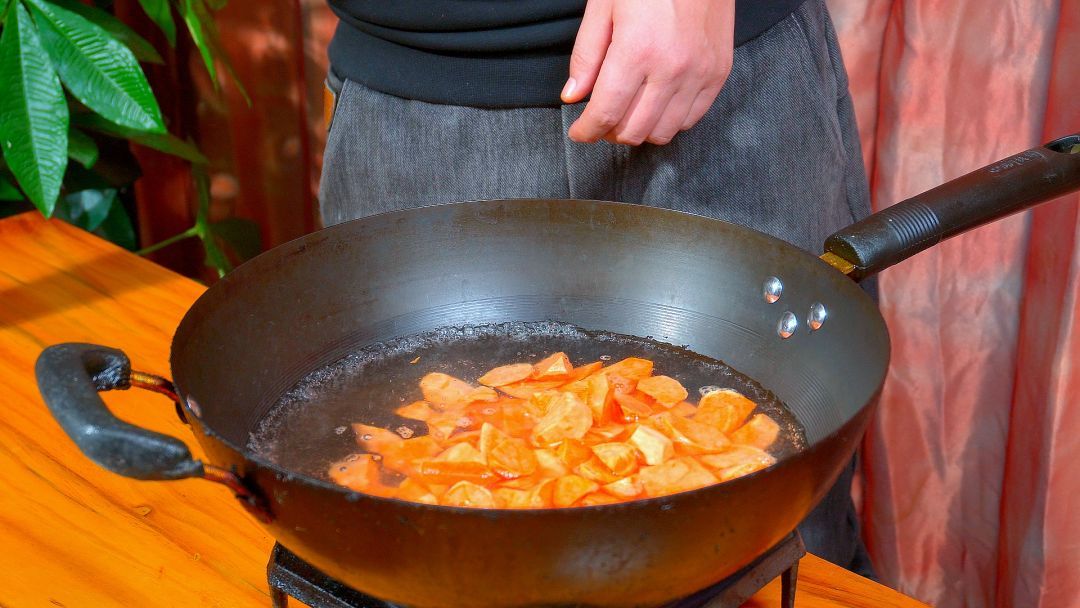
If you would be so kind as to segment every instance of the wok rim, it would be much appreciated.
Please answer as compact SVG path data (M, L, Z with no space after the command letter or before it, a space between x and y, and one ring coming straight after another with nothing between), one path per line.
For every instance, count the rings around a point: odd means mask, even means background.
M765 468L730 480L662 496L599 505L524 509L460 507L428 504L354 491L328 481L283 467L246 447L242 447L211 428L189 405L189 397L176 373L175 358L179 338L187 325L193 323L192 312L203 302L225 287L226 282L243 281L243 271L255 272L251 269L259 260L281 255L298 247L306 248L308 242L327 232L345 230L350 226L377 218L409 215L431 209L482 204L517 204L544 203L575 204L586 203L598 206L634 207L646 213L672 214L722 224L733 230L752 233L773 242L815 264L825 271L824 276L835 273L857 287L858 282L845 276L820 258L780 238L743 225L698 214L640 204L590 199L552 199L521 198L517 199L482 199L433 204L401 210L383 212L325 227L278 245L245 262L203 292L190 306L177 326L170 344L170 373L181 397L183 411L198 420L198 433L222 444L245 459L285 480L332 492L351 502L371 500L418 510L481 516L485 514L501 517L534 517L553 512L584 512L661 507L663 502L719 490L732 484L744 484L780 467L844 432L852 422L877 405L891 361L891 340L888 326L876 303L864 290L854 289L853 297L860 298L874 311L872 320L881 328L884 341L884 357L881 376L869 398L835 430L808 444L804 450L790 454Z

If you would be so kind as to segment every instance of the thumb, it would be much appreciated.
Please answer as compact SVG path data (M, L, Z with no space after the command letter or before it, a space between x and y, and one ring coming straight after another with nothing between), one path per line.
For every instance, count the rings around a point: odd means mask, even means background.
M582 100L591 92L611 41L612 33L612 0L589 0L576 38L570 61L569 77L561 93L561 100L566 103L575 103Z

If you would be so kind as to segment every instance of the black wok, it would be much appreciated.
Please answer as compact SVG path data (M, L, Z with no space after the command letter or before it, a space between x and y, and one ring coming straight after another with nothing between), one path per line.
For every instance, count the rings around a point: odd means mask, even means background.
M209 460L196 462L182 442L123 423L109 413L95 391L141 386L172 394L169 382L132 371L124 354L104 347L70 344L46 348L36 367L40 390L57 420L89 457L114 472L141 479L201 477L227 484L282 544L327 573L368 594L415 607L654 606L690 594L732 573L787 535L823 496L853 452L871 415L889 363L889 339L881 314L855 282L952 235L1080 188L1080 136L1073 135L1008 158L883 211L830 237L825 261L772 237L729 223L643 206L591 201L531 200L469 202L384 214L325 229L271 250L239 268L209 289L186 314L173 340L171 364L178 403ZM249 435L280 395L306 374L368 344L444 326L541 319L568 322L583 328L654 337L727 362L777 394L804 426L810 447L758 473L693 492L615 505L540 511L478 510L431 506L364 495L281 468L245 448ZM773 276L783 285L777 301L763 296L763 285ZM826 311L820 328L812 332L807 317L816 303Z

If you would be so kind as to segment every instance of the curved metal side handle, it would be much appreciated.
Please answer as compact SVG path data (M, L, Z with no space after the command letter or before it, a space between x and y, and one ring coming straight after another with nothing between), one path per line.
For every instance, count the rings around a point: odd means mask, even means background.
M872 275L953 236L1080 189L1080 133L1059 138L1042 146L1019 153L960 177L880 211L831 235L826 241L822 259L856 280Z
M224 484L232 490L250 512L262 521L269 521L270 516L263 501L232 472L194 459L188 447L179 439L138 427L119 419L110 412L98 393L111 390L125 390L134 386L163 394L180 403L172 382L157 376L132 371L128 357L120 350L92 344L67 343L46 347L35 363L35 373L39 389L51 413L79 449L98 465L120 475L141 480L171 480L197 477Z

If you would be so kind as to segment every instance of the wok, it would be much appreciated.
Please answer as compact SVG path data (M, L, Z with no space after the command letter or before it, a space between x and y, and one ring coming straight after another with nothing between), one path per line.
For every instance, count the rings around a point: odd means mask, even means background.
M690 594L731 574L786 536L822 497L851 457L875 406L889 360L888 330L875 305L855 282L957 233L1080 188L1080 135L1072 135L1008 158L873 215L829 237L823 259L746 227L672 211L610 202L551 200L482 201L435 206L379 215L324 229L266 252L211 286L187 312L172 341L171 370L176 383L133 371L122 352L95 345L69 344L47 347L35 366L40 391L57 420L85 454L110 471L138 479L201 477L225 484L284 546L343 583L380 598L415 607L655 606ZM653 337L723 361L760 382L782 399L805 428L808 447L767 469L720 485L653 499L603 506L547 510L480 510L424 505L365 495L282 468L246 448L250 433L281 394L308 373L372 343L444 326L553 319L590 329ZM207 455L206 462L196 461L181 441L132 426L111 416L96 391L142 387L171 395Z

